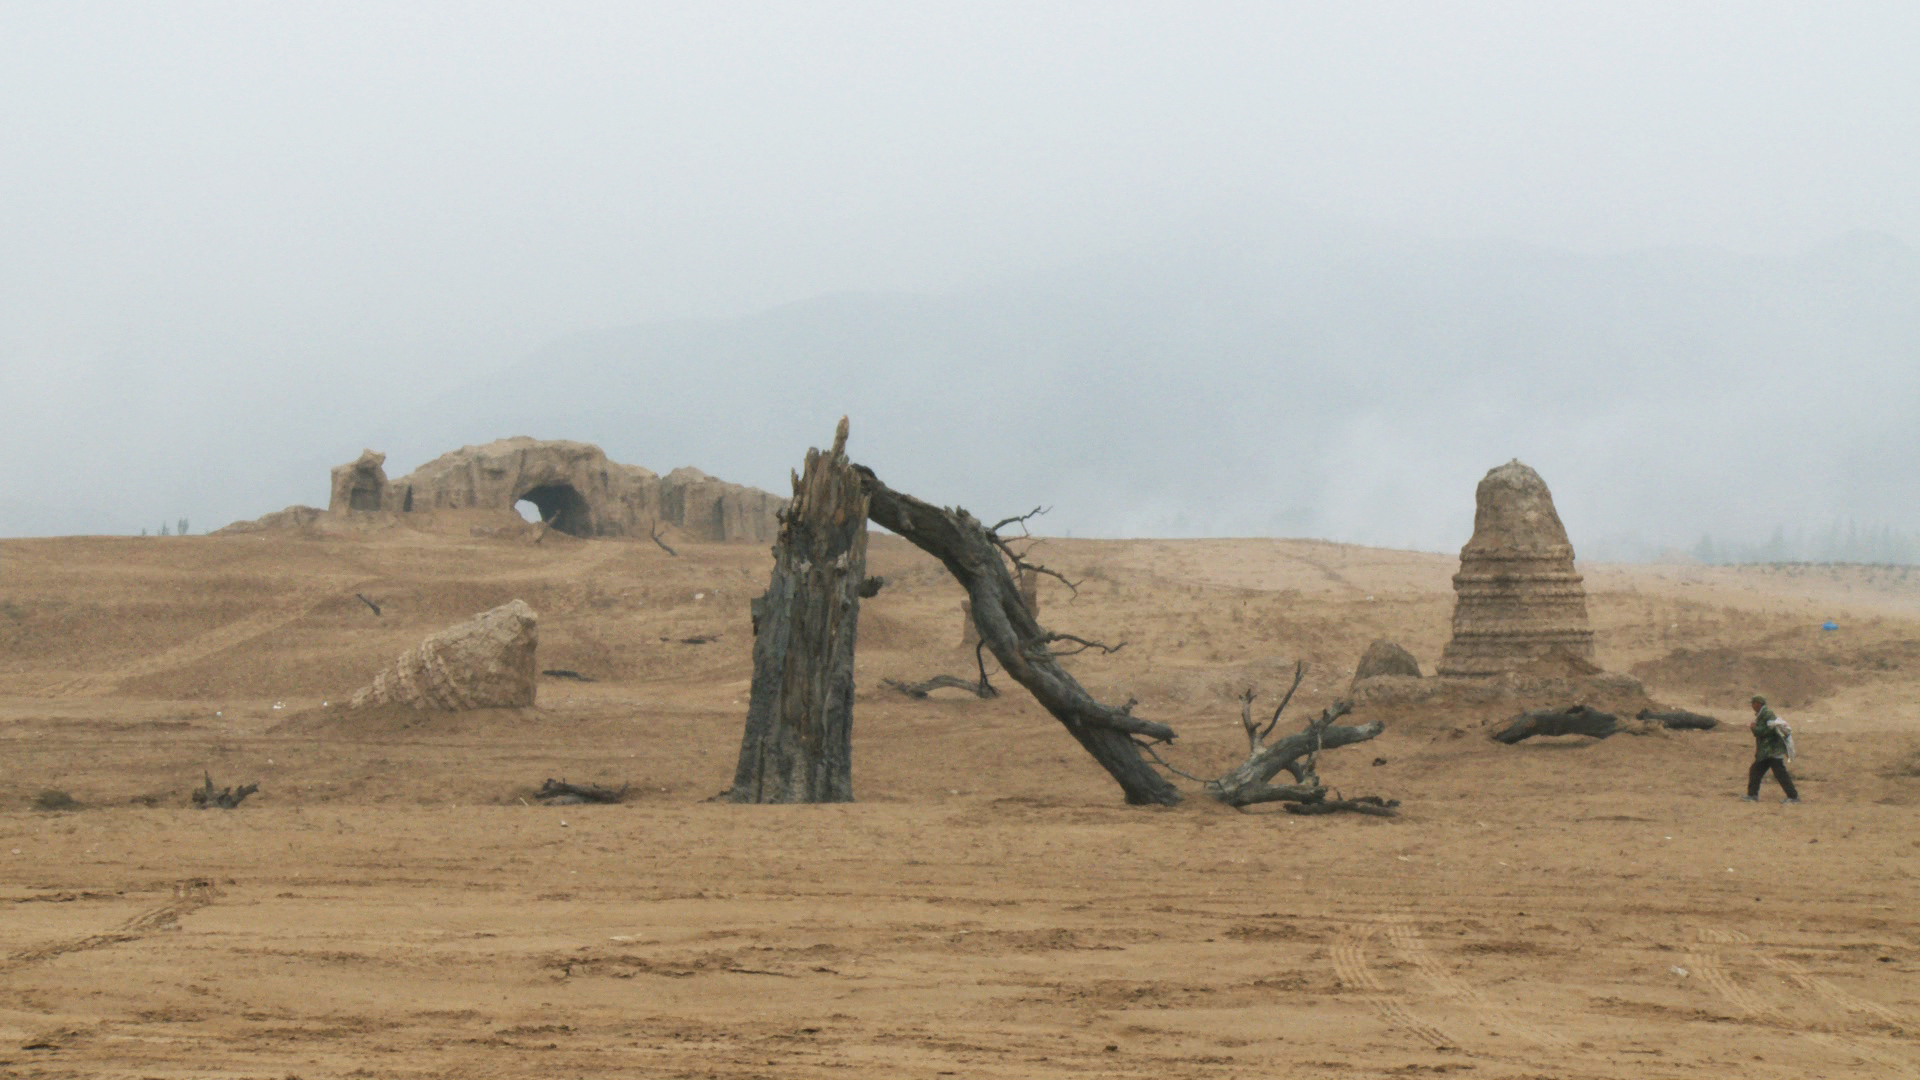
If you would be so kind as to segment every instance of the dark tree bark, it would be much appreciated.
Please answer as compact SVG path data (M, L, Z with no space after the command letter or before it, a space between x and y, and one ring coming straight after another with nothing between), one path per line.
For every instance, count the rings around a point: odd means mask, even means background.
M534 797L545 805L614 804L622 802L631 785L624 785L619 790L592 784L578 785L547 778Z
M1494 740L1509 745L1537 736L1582 735L1603 739L1624 730L1615 715L1601 712L1584 704L1560 709L1544 709L1532 710L1513 717L1502 728L1491 735Z
M831 452L809 451L803 473L793 478L794 498L783 514L769 589L753 605L756 639L748 718L729 801L746 803L852 802L851 745L854 658L860 595L866 579L868 493L845 455L848 422L842 417Z
M1038 573L1031 567L1021 567L1015 576L1021 598L1036 619L1039 613L1038 602ZM972 617L971 599L964 599L961 603L963 629L962 640L963 647L974 648L980 645L979 631Z
M1060 664L1050 645L1066 639L1042 629L1009 568L1009 553L995 532L963 510L945 510L891 489L864 466L855 466L865 479L870 520L902 536L940 561L966 590L970 613L981 639L1008 676L1028 690L1118 783L1128 803L1172 805L1180 802L1180 791L1145 760L1134 738L1170 743L1176 736L1170 726L1133 717L1130 704L1116 708L1095 700Z
M204 786L191 792L191 804L199 809L213 808L234 809L250 795L258 791L258 783L242 785L236 788L216 789L209 774L204 773Z

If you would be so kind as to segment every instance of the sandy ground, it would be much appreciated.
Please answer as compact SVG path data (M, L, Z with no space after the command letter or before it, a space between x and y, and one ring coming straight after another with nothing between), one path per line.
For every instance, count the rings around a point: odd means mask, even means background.
M436 532L7 541L0 545L0 1076L247 1077L1050 1077L1819 1077L1920 1076L1920 782L1920 572L1879 568L1586 567L1602 665L1642 675L1656 698L1735 721L1730 730L1495 745L1483 735L1504 713L1455 705L1399 716L1380 740L1328 754L1321 773L1344 792L1404 799L1398 820L1232 812L1196 796L1177 809L1134 808L1025 695L908 701L879 681L967 671L956 589L937 566L889 536L875 538L873 567L891 583L862 610L854 805L765 808L706 803L731 780L751 666L747 607L771 564L762 548L592 541L447 527ZM1082 586L1042 585L1043 623L1129 645L1117 655L1071 661L1087 686L1181 730L1175 761L1206 775L1244 754L1236 696L1251 685L1272 701L1297 659L1310 666L1291 724L1345 692L1355 658L1376 635L1397 639L1431 668L1446 638L1453 559L1306 541L1047 541L1039 554ZM355 721L333 706L422 635L516 596L542 613L541 667L576 669L598 682L544 680L537 710ZM1756 687L1776 696L1799 733L1803 806L1738 801L1751 748L1741 702ZM633 786L621 806L547 808L522 801L546 776ZM262 789L234 812L187 809L201 776ZM79 810L34 809L49 788L70 794Z

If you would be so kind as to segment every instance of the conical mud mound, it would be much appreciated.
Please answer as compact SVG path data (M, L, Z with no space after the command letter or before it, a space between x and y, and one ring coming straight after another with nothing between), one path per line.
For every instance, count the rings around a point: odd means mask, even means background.
M1453 578L1456 596L1452 635L1437 669L1442 676L1479 677L1497 675L1557 654L1588 661L1595 655L1582 578L1574 569L1574 552L1546 485L1534 470L1516 460L1490 471L1478 486L1474 534L1461 553L1461 569Z

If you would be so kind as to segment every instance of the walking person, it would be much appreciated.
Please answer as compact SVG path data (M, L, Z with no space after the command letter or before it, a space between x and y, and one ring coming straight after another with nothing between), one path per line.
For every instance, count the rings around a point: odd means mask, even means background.
M1761 784L1767 772L1771 771L1785 793L1785 803L1796 804L1800 802L1796 787L1786 768L1786 762L1792 759L1794 752L1791 729L1767 704L1764 696L1754 695L1750 703L1756 717L1750 729L1756 740L1755 757L1749 771L1748 788L1744 801L1757 802Z

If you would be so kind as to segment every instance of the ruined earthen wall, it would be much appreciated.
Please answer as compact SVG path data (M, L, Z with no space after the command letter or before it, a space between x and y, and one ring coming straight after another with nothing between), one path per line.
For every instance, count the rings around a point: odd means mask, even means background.
M536 699L537 616L524 601L515 600L426 638L419 646L409 650L352 697L349 707L356 709L384 705L404 706L431 711L460 711L469 709L531 707Z
M770 542L778 528L777 514L786 501L763 491L721 481L692 468L678 469L663 479L645 468L610 461L600 448L585 443L517 437L449 452L390 482L383 471L384 456L368 450L356 462L333 469L329 514L376 510L399 514L432 510L511 509L522 499L532 500L555 528L579 536L649 536L659 524L676 525L695 540Z
M1477 487L1474 535L1461 552L1461 569L1453 578L1456 594L1452 637L1437 668L1440 675L1474 677L1498 675L1556 653L1592 660L1594 648L1582 579L1574 568L1574 552L1545 484L1535 471L1516 460L1490 471Z

